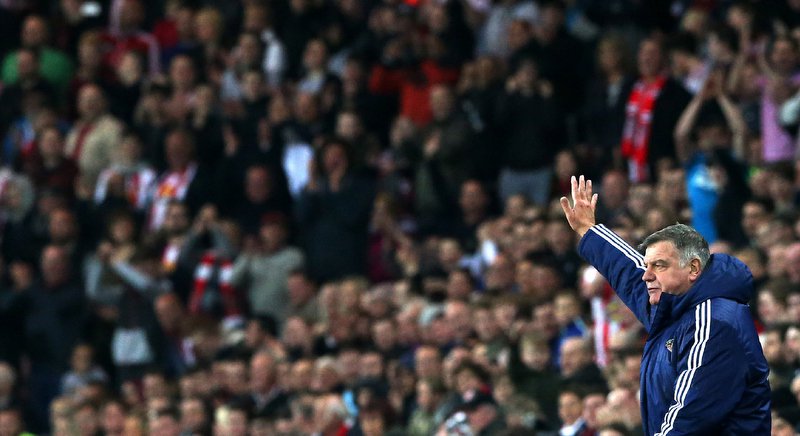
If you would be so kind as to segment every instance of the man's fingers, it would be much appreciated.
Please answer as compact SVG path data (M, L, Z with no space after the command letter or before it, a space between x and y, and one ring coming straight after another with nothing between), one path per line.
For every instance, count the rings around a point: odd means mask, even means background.
M595 209L597 202L598 198L598 194L593 194L592 196L591 203L592 209Z
M578 187L579 195L582 199L586 198L585 195L585 191L586 187L584 175L580 175Z
M577 197L578 185L577 180L575 176L571 176L571 194L574 205L577 201Z
M569 202L569 200L565 197L561 197L560 200L560 204L570 226L572 226L572 216L574 213L571 208Z
M566 214L567 214L571 211L571 207L569 201L566 196L565 198L563 195L560 199L560 203L565 213Z
M592 182L590 179L586 181L586 192L587 198L591 199L593 195L592 193L593 189Z

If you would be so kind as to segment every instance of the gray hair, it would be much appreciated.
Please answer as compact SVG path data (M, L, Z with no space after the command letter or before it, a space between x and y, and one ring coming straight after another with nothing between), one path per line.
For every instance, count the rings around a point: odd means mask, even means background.
M705 267L710 257L709 245L702 235L693 228L684 224L675 224L653 233L646 238L639 246L639 250L643 252L650 246L658 242L667 241L672 243L676 248L679 254L679 266L682 268L686 267L693 259L699 259L701 271Z

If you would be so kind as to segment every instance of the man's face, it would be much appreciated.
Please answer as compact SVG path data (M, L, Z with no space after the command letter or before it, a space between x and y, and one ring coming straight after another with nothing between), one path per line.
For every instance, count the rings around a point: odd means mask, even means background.
M80 89L78 100L78 110L82 117L89 119L97 117L104 109L104 103L102 91L96 85L87 85Z
M651 40L645 40L640 46L638 54L638 65L640 74L644 76L653 76L659 73L661 68L662 56L661 51L657 43Z
M48 35L47 32L48 31L46 23L40 17L30 17L24 22L21 34L21 42L24 47L32 47L36 48L39 47L45 43Z
M0 412L0 435L5 436L7 435L10 436L19 434L21 430L21 421L17 412L12 410Z
M202 402L197 399L187 399L182 402L180 406L181 420L181 426L184 430L197 431L201 430L206 421L205 411Z
M52 247L42 253L41 264L42 276L45 283L50 286L54 286L59 285L68 280L69 276L69 261L67 255L60 249Z
M641 278L646 282L648 291L650 304L657 304L660 299L661 293L666 293L676 295L681 295L688 291L700 271L694 271L690 263L681 268L678 251L671 241L659 241L647 247L644 259L646 270Z

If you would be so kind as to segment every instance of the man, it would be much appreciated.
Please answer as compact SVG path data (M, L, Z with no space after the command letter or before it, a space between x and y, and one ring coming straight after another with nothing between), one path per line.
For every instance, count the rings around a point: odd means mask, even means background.
M289 234L287 218L280 214L267 214L263 219L257 241L250 242L233 265L231 283L246 290L249 306L253 314L270 316L282 325L286 318L287 310L291 304L287 281L290 273L304 265L304 257L300 249L286 244Z
M249 401L252 414L266 417L269 416L273 417L285 411L288 406L288 397L279 385L276 376L276 369L277 363L274 357L269 353L265 351L259 351L251 358L249 372L250 384L252 392L248 398L242 398Z
M22 414L17 408L7 408L3 409L0 409L0 436L34 436L30 433L23 431L24 427L24 423L22 418Z
M594 361L593 348L590 340L584 337L578 336L575 336L564 339L560 348L560 369L561 381L563 386L583 386L595 389L603 390L607 389L606 382L601 371Z
M148 424L149 428L149 434L155 436L179 436L180 432L179 418L178 411L172 408L168 408L163 410L157 410L149 420Z
M98 85L90 83L82 86L79 91L77 105L79 117L75 124L66 137L65 154L78 163L82 178L94 188L96 181L102 170L110 164L113 154L119 147L122 137L123 124L109 113L107 100L104 92Z
M69 56L61 51L48 46L49 32L48 24L44 17L31 15L24 20L20 34L20 41L23 48L33 50L39 53L40 62L38 66L40 75L52 85L62 91L68 86L73 74L73 66ZM20 76L17 66L19 51L7 54L2 62L2 81L7 84L16 83Z
M628 164L630 181L639 182L653 180L657 163L664 158L675 159L675 146L672 133L683 110L690 101L691 96L678 81L669 77L664 73L665 59L661 44L653 38L647 38L640 43L637 59L639 77L627 98L626 114L620 151Z
M563 390L559 396L558 405L558 414L561 421L562 425L559 431L559 436L577 436L582 434L587 430L586 422L583 417L582 410L582 399L579 393L572 389L567 388Z
M570 225L581 237L579 252L607 278L620 297L649 331L640 371L642 417L645 434L662 436L681 434L745 434L770 435L770 389L767 379L769 370L754 327L747 301L753 291L751 273L741 261L723 254L709 255L707 242L692 227L677 224L658 231L647 237L641 245L646 251L644 257L602 224L595 225L596 194L592 195L592 184L581 176L579 181L571 177L573 207L565 196L559 200Z
M148 226L152 230L158 230L165 224L167 209L170 203L175 200L185 203L193 214L200 210L202 206L208 203L211 196L210 181L206 169L196 160L196 145L194 135L187 130L176 128L168 133L164 143L165 145L164 156L167 163L167 168L160 176L152 193L152 200Z

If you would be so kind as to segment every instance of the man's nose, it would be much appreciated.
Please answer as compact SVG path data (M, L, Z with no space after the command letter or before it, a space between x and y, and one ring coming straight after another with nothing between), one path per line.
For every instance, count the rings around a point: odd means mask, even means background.
M645 270L642 276L642 280L646 282L651 281L654 279L654 275L650 269L649 268Z

